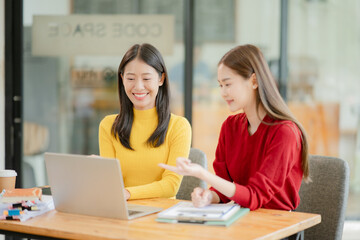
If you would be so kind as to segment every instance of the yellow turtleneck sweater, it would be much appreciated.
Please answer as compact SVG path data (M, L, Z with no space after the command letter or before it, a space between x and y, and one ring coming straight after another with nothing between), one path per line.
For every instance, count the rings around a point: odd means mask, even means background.
M107 115L101 122L99 128L99 140L100 156L119 159L120 163L125 187L130 193L130 199L162 197L167 198L175 196L180 186L182 176L158 166L159 163L163 163L176 166L176 157L188 157L191 141L191 128L189 122L183 117L172 114L170 120L165 140L161 146L155 148L148 145L146 142L156 128L158 121L156 107L148 110L138 110L134 109L134 120L130 137L130 145L135 150L130 150L124 147L111 133L111 129L114 121L117 115Z

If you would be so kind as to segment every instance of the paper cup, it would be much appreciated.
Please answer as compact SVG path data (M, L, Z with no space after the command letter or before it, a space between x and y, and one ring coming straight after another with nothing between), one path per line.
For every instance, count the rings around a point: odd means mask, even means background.
M17 174L15 170L0 170L0 192L2 192L4 188L5 189L14 189L15 187L16 178Z

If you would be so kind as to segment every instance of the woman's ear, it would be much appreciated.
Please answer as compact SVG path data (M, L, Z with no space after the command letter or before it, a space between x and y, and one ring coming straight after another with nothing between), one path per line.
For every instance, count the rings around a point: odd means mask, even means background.
M165 73L162 73L161 77L159 81L159 86L162 86L164 82L165 78Z
M257 74L253 73L250 78L251 78L252 86L253 84L253 89L257 89L258 85L256 75Z

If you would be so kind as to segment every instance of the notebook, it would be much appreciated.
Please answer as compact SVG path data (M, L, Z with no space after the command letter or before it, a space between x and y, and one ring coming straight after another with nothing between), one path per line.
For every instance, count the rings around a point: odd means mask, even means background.
M118 160L96 156L77 155L54 153L44 153L47 174L56 211L103 217L114 218L128 220L161 211L163 209L157 207L128 204L124 195L124 185L120 165Z
M235 222L238 219L245 215L249 212L249 208L243 208L236 204L231 203L225 204L213 204L200 208L195 208L191 202L181 202L161 212L157 215L156 221L160 222L169 223L178 223L199 224L206 225L225 226L229 226Z

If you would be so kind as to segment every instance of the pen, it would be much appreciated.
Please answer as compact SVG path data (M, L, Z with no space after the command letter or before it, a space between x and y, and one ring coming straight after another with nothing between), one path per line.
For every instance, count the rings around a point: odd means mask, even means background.
M197 220L177 220L178 223L185 223L200 224L205 224L205 221Z
M199 220L184 220L168 219L164 219L158 218L155 220L159 222L172 223L183 223L200 224L205 224L206 222L207 221Z
M5 215L12 216L17 216L21 214L23 214L21 213L23 212L18 209L10 209L6 211L5 210L3 214Z

